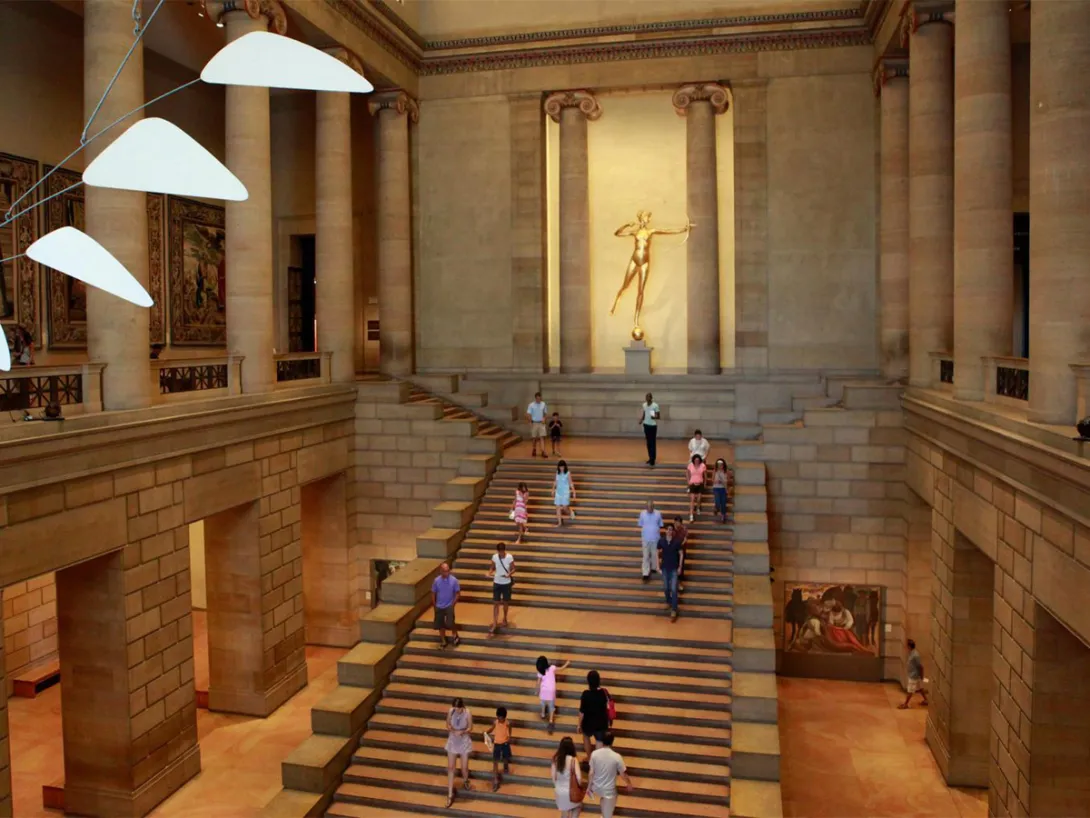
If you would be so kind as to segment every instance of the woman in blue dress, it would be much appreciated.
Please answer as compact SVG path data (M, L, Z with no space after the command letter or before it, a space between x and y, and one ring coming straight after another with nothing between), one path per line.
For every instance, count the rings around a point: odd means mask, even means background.
M554 502L556 509L557 527L562 526L564 512L572 519L576 518L574 512L571 508L571 502L576 498L572 478L565 460L559 460L557 467L557 472L554 482Z

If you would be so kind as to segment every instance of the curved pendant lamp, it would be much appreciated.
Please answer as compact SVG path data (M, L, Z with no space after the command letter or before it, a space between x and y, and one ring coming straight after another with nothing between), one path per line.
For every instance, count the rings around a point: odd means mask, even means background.
M137 121L108 146L88 166L82 176L85 184L96 187L240 201L248 199L248 191L239 179L199 143L171 122L156 116Z
M215 84L334 92L365 93L373 91L374 86L359 73L335 57L289 37L268 32L256 31L247 34L228 44L209 61L201 72L201 79L205 82Z
M153 306L153 300L144 288L120 262L93 238L74 227L66 226L52 231L31 244L25 253L29 258L141 307Z

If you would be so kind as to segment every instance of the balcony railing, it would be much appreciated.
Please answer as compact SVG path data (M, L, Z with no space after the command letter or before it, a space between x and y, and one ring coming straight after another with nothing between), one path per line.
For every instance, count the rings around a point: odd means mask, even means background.
M276 365L276 379L279 387L289 387L300 381L312 383L329 383L331 374L330 364L331 352L298 352L296 353L283 353L275 355Z
M152 390L158 402L214 397L237 393L231 391L231 385L240 383L242 356L213 356L209 357L157 360L151 361L150 373Z
M69 415L98 412L102 411L101 375L103 364L86 363L73 365L14 367L10 372L0 373L0 412L28 412L37 417L49 404L59 405L64 415Z
M1023 406L1029 400L1030 374L1029 359L1003 356L984 357L985 373L985 400L989 402Z
M954 362L952 354L948 352L931 352L932 366L932 381L936 389L944 391L952 391L954 380Z

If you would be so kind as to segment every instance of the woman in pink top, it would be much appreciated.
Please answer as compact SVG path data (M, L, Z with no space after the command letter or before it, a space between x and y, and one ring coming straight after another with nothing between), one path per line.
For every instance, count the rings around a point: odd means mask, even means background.
M516 545L520 544L528 526L528 507L529 491L526 482L520 482L517 487L511 513L511 517L515 523L518 531L518 536L515 542Z
M558 671L562 671L570 666L570 661L563 663L560 667L550 664L546 656L542 655L537 660L536 664L538 676L538 689L541 706L541 718L549 720L548 729L549 734L553 733L555 728L556 708L556 696L557 688L556 675Z
M705 481L706 467L700 455L693 455L690 463L687 467L687 479L690 498L690 509L689 522L695 521L695 515L699 513Z

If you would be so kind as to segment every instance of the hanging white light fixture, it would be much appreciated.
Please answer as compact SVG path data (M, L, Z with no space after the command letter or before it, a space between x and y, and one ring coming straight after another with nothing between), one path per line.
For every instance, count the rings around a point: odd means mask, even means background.
M358 72L333 56L292 38L269 32L253 31L228 44L209 61L201 72L201 80L213 84L336 92L365 93L373 91L375 87Z
M31 244L25 253L29 258L138 306L151 307L154 301L144 288L120 262L93 238L74 227L66 226L52 231Z
M240 180L206 149L184 131L169 121L154 116L136 122L120 135L91 162L82 175L87 186L219 199L231 201L245 201L249 194Z

